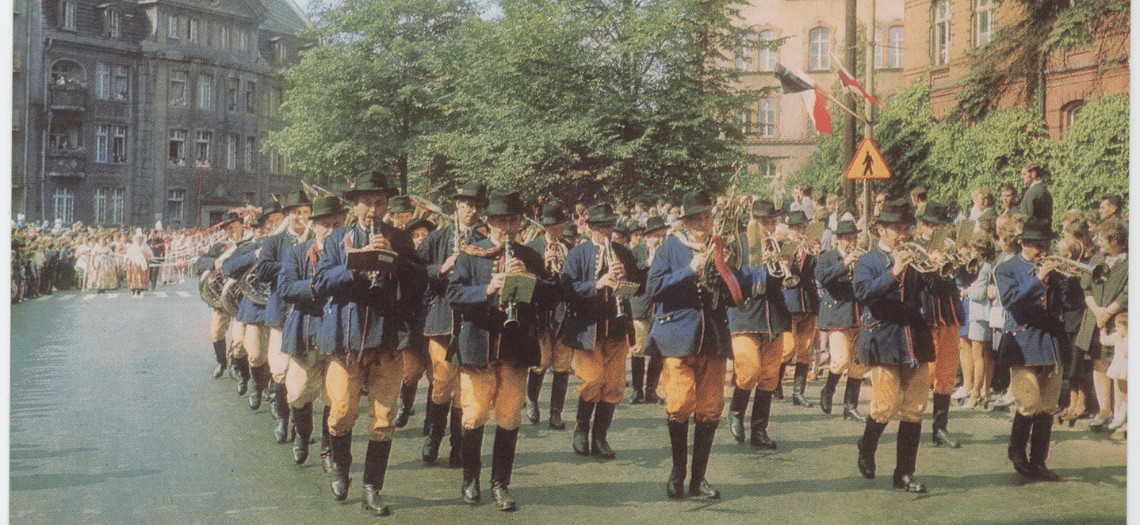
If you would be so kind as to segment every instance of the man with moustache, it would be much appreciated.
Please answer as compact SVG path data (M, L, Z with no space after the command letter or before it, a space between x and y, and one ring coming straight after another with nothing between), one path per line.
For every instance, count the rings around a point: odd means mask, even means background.
M326 388L331 406L329 421L331 458L333 463L331 489L336 500L345 501L350 484L352 430L358 416L362 386L367 385L370 416L368 445L364 464L362 505L377 516L391 513L380 495L390 454L397 400L403 375L402 355L398 351L400 329L418 313L427 282L425 271L408 234L380 221L387 210L389 198L397 193L382 174L374 172L344 195L355 204L356 223L334 230L327 239L314 273L314 295L331 297L324 310L324 320L320 335L320 350L330 356L326 379ZM349 268L347 264L349 253L361 253L358 257L379 258L382 251L393 257L390 263L370 270Z
M417 250L426 267L429 280L429 298L431 306L425 321L424 334L428 340L428 347L431 358L431 405L428 409L429 419L429 434L422 451L423 463L433 465L438 458L442 437L450 416L451 450L448 466L455 468L461 467L461 410L458 404L458 367L452 362L451 339L454 332L453 313L446 296L446 288L456 261L465 248L486 238L477 229L481 214L487 204L485 184L469 182L458 189L453 199L456 210L454 223L429 234Z

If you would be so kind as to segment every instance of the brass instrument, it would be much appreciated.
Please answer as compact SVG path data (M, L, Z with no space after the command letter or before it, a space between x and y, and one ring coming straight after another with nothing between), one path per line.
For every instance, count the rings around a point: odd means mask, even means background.
M550 274L554 276L560 275L563 264L568 254L568 250L565 244L560 241L555 241L546 243L544 258L544 263L545 267Z
M952 278L957 265L952 261L946 258L937 261L933 260L927 250L917 243L911 242L899 244L895 249L896 252L910 253L911 257L910 267L920 273L936 273L944 278Z
M782 280L782 283L785 288L793 288L798 286L800 280L799 276L794 274L787 262L781 255L782 249L779 241L774 234L769 234L761 241L761 258L766 270L771 276Z
M226 278L220 298L222 309L231 316L236 316L243 296L243 291L239 280L231 278Z
M262 306L266 304L271 291L270 283L264 283L258 280L256 276L256 271L257 265L255 264L244 273L240 282L241 289L245 297L255 304Z
M224 309L221 299L225 282L225 278L221 271L216 269L211 269L202 273L199 282L199 290L203 301L213 308Z
M453 224L455 221L454 217L445 213L441 207L422 197L412 194L407 195L415 205L415 218L423 218L429 213L433 213L442 220Z
M1088 278L1097 283L1102 282L1107 279L1109 268L1106 264L1090 265L1074 260L1058 256L1045 256L1037 266L1052 265L1056 271L1067 277L1073 277Z
M612 290L612 294L616 304L616 316L618 319L630 317L631 314L624 301L635 295L639 287L636 283L629 282L624 280L616 283ZM606 260L607 264L611 271L616 261L612 241L608 241L605 245L603 256Z

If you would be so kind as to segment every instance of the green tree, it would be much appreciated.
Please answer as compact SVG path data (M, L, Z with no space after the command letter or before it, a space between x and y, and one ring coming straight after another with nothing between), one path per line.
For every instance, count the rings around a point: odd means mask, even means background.
M1071 129L1060 145L1062 155L1057 163L1050 189L1055 199L1054 223L1058 224L1062 213L1071 208L1086 210L1094 209L1102 198L1108 195L1117 195L1125 198L1126 208L1129 186L1129 98L1116 95L1105 95L1086 105L1077 116Z
M432 149L424 137L446 128L448 121L443 102L451 88L444 72L455 55L457 29L476 20L474 8L465 0L348 0L340 7L323 10L310 37L319 45L303 53L301 61L286 72L287 91L281 111L285 126L270 136L269 147L289 153L297 170L308 174L308 178L339 179L372 170L398 174L400 186L406 191L411 163L426 164Z

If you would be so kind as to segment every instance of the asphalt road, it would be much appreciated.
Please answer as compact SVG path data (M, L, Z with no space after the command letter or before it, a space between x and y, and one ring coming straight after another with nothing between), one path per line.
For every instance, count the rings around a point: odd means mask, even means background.
M384 491L393 516L377 518L364 514L359 503L367 417L361 416L354 437L353 485L347 503L333 501L316 452L301 469L293 465L289 446L274 443L268 406L252 414L230 378L212 379L212 350L207 336L208 310L190 284L132 299L128 293L83 294L63 293L11 307L10 523L24 524L90 524L539 523L675 523L888 524L1124 523L1126 510L1126 445L1082 428L1055 430L1050 466L1064 478L1063 482L1020 485L1005 455L1010 419L1004 414L954 409L949 429L965 443L958 450L929 447L929 416L925 424L916 476L931 489L923 496L891 490L896 424L889 426L878 451L879 478L861 479L855 464L855 443L863 427L819 411L776 402L769 434L780 444L777 452L758 453L731 440L725 423L720 426L707 477L724 495L720 502L666 500L664 486L671 464L663 407L622 404L618 409L609 440L619 456L611 462L577 457L570 451L570 432L523 426L511 490L521 507L515 514L498 513L490 502L490 428L484 443L484 504L471 509L460 502L460 470L423 466L420 459L422 407L427 384L422 382L412 426L397 431ZM576 398L572 387L565 412L572 420ZM808 385L809 396L818 396L822 380Z

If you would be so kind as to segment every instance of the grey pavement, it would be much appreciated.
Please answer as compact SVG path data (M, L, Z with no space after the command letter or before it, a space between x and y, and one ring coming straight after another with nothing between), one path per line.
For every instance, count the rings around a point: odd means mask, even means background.
M552 431L543 424L522 427L511 490L521 509L505 515L492 508L489 479L492 428L484 441L483 504L472 509L460 503L460 470L423 466L420 459L422 411L427 382L421 383L413 424L397 432L383 494L394 512L387 518L370 517L360 508L361 472L367 437L367 416L361 416L354 433L352 487L347 503L333 501L314 446L311 460L300 469L293 464L289 445L276 445L267 406L253 414L236 392L233 379L212 379L212 352L207 333L209 311L190 283L144 296L62 293L11 307L10 523L24 524L128 524L503 523L675 523L888 524L1124 523L1126 510L1126 445L1103 434L1090 434L1083 426L1056 429L1049 465L1064 478L1063 482L1020 485L1005 455L1010 422L1007 414L954 409L949 430L964 442L961 450L939 449L929 446L929 416L925 423L916 476L931 489L927 495L900 494L891 488L897 422L890 425L879 447L877 480L864 480L857 472L855 443L863 428L838 416L781 402L774 403L770 434L780 449L760 454L734 442L722 423L714 446L707 479L723 493L722 501L667 501L664 486L671 464L663 406L623 404L618 409L609 440L619 456L611 462L577 457L570 450L571 431ZM572 421L576 397L571 387L566 413ZM822 380L808 386L809 397L817 397ZM542 406L550 393L548 373ZM871 390L863 389L864 411Z

